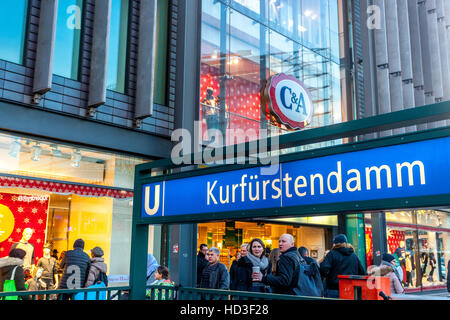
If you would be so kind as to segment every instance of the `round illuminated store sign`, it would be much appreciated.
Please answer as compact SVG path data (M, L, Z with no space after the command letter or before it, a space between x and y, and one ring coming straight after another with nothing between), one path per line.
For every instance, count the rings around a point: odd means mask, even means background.
M8 239L10 236L14 228L15 221L14 216L9 208L4 205L0 205L0 243Z
M294 77L286 74L278 74L270 78L266 90L266 96L268 100L269 110L277 120L286 125L292 129L302 129L310 123L313 113L313 104L311 96L303 83Z

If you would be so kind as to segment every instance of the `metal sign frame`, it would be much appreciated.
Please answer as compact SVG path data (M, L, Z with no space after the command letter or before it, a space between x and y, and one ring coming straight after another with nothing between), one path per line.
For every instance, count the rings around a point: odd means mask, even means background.
M138 299L145 296L145 288L148 242L148 226L153 224L178 223L193 223L203 221L250 218L255 217L275 217L333 214L345 212L363 212L367 210L398 209L406 208L450 206L450 194L426 196L398 198L379 200L370 200L264 209L224 212L220 213L183 215L178 217L141 217L142 191L142 185L150 183L205 175L233 170L257 167L263 164L226 165L168 174L152 177L152 171L174 169L193 165L175 165L171 159L164 159L136 166L135 173L132 226L130 275L130 283L133 288L130 297ZM309 130L294 132L279 137L279 149L287 148L343 138L347 138L435 121L450 119L450 101L409 109ZM345 143L341 145L293 153L280 156L280 163L297 160L308 159L357 151L421 141L450 136L450 126L433 129L358 142ZM234 145L236 151L242 146L246 155L252 154L254 146L248 142L241 145ZM192 164L199 154L190 154ZM222 154L226 154L226 147L222 147ZM266 144L270 150L272 146L270 141Z
M230 211L217 213L212 212L207 214L203 213L178 216L154 217L141 217L142 187L145 184L179 179L198 176L204 176L215 173L258 167L262 164L245 164L223 165L152 177L147 175L142 175L142 170L147 171L148 167L144 164L136 167L134 199L134 210L133 219L136 224L188 223L232 219L237 219L261 217L282 217L294 215L299 216L304 214L313 215L326 214L334 214L339 211L352 212L357 212L380 209L380 200L369 200L320 204L247 210ZM346 153L427 140L450 136L450 126L447 127L403 134L394 136L359 142L351 143L282 155L278 158L280 163ZM384 199L382 205L383 209L406 208L450 205L450 194L415 197ZM349 121L346 125L354 124ZM450 108L450 103L446 106ZM362 120L354 120L357 122Z

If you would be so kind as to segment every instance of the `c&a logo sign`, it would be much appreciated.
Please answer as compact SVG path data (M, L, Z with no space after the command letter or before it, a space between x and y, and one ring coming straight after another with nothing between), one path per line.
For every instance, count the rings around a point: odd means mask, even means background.
M313 113L313 105L311 96L303 83L294 77L286 74L278 74L269 79L264 92L269 108L270 113L280 122L292 129L302 129L310 123Z

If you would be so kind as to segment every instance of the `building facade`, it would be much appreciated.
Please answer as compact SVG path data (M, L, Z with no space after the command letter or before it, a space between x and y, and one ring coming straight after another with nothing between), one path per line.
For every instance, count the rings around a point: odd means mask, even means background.
M168 82L174 75L168 59L168 53L173 46L169 42L169 3L165 1L137 1L27 0L11 1L1 2L0 95L1 115L0 177L1 181L0 200L1 217L0 256L7 255L12 244L21 240L23 230L30 227L35 231L30 241L35 247L35 264L41 256L44 243L49 241L59 253L72 249L73 242L78 238L85 239L87 252L96 245L103 248L112 283L127 281L129 272L134 166L138 164L169 156L171 147L170 136L175 124L174 85Z

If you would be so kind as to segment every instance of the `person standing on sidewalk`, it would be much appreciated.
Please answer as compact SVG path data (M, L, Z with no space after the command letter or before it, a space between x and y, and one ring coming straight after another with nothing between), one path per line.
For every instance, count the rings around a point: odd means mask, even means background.
M299 254L292 235L288 234L282 234L279 239L279 247L280 255L275 274L268 274L263 276L261 272L257 273L253 273L252 278L253 276L254 281L261 281L264 285L269 285L274 293L283 294L295 295L294 287L296 287L298 278L295 272L297 270L298 258L292 255L299 256Z
M207 254L209 265L203 269L202 274L200 278L200 288L216 289L223 290L228 290L230 285L230 278L229 273L225 265L219 262L220 252L218 248L213 247L208 250Z
M447 290L449 294L449 298L450 296L450 279L449 275L450 265L450 260L448 261L447 270Z
M320 263L320 272L322 277L326 279L326 285L325 296L331 298L339 298L339 284L338 275L364 275L366 274L362 265L352 246L348 243L347 238L344 234L338 234L333 241L333 248L328 252Z
M201 244L198 252L197 259L197 287L198 287L200 283L200 279L203 271L206 266L208 266L209 263L207 259L206 255L208 251L208 246L205 244Z
M269 260L265 254L265 246L263 241L259 238L255 238L250 242L246 256L241 258L238 262L238 268L243 271L238 273L237 281L238 285L236 290L244 291L259 292L266 293L266 286L259 281L253 281L252 276L253 272L261 272L263 276L271 273L271 264Z
M371 267L368 271L368 276L380 276L384 277L385 276L390 279L390 286L391 294L404 294L404 288L403 288L398 275L398 270L396 269L397 259L392 255L385 252L382 256L382 262L380 266L375 266Z

